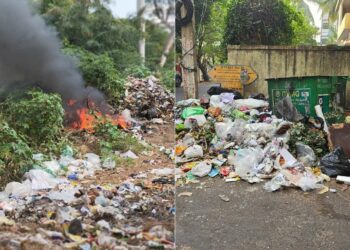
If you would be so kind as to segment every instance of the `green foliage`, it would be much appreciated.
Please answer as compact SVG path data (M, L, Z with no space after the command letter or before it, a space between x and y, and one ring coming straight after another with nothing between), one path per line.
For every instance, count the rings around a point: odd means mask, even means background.
M313 38L316 33L316 31L307 20L303 14L297 10L297 8L288 0L283 1L281 0L254 0L250 1L246 0L233 0L233 1L226 20L225 39L225 44L238 44L261 45L283 45L307 43L314 43Z
M124 81L115 67L114 63L110 57L105 54L97 55L90 52L86 50L79 48L68 48L64 50L66 54L77 57L79 60L79 67L83 74L84 79L87 85L95 87L107 94L107 96L113 100L118 100L123 95L124 91Z
M122 152L130 150L134 152L134 153L138 153L144 150L146 148L141 144L140 144L136 138L118 129L118 127L108 122L106 123L100 123L97 125L95 134L101 138L99 141L100 154L103 156L109 155L115 151L122 151Z
M145 66L141 64L140 65L131 67L125 70L124 75L125 77L130 76L137 78L144 78L151 75L152 74L150 70Z
M10 96L3 104L3 109L7 120L11 127L13 127L18 133L23 135L30 144L34 146L39 146L44 143L48 143L56 140L60 137L63 126L64 108L63 110L61 97L57 94L50 94L37 90L32 90L25 93L24 97L20 99L14 96Z
M25 138L20 135L13 129L9 126L7 122L1 121L0 124L0 186L4 186L8 181L13 180L19 180L26 171L31 168L32 163L32 151L26 142Z
M327 141L323 131L315 129L308 129L305 125L301 123L296 123L298 124L294 124L290 132L290 139L288 142L292 155L296 155L296 142L301 142L309 146L313 149L315 153L318 157L322 157L324 155L328 152Z
M161 84L165 86L169 91L174 92L175 82L175 74L174 69L170 69L170 70L163 68L158 72L157 76L160 80Z

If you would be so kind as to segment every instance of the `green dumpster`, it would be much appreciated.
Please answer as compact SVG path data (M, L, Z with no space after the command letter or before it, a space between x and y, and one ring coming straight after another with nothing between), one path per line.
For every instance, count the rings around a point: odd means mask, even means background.
M323 112L327 113L334 110L335 107L344 107L345 103L345 98L347 77L321 76L314 76L310 77L298 77L288 78L266 79L268 83L268 91L270 106L272 109L274 114L276 114L275 106L283 98L288 95L290 96L295 107L302 114L308 116L315 117L316 115L314 107L319 104L322 108Z

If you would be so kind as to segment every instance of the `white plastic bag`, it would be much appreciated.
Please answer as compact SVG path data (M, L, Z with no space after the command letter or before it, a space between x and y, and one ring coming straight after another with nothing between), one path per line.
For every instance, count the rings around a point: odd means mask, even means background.
M247 179L256 175L258 171L257 167L264 157L263 150L259 148L244 148L246 149L241 149L237 151L236 155L233 161L235 168L236 173L243 179Z
M35 190L50 189L54 188L59 184L59 180L54 178L53 176L42 170L38 169L33 169L28 172L25 175L31 182L32 189Z
M192 146L188 148L184 151L184 154L185 158L190 159L194 158L203 157L203 150L201 146L199 145L196 145Z
M191 169L191 172L194 176L203 177L209 174L212 168L212 164L209 162L201 162L195 166Z
M203 115L195 115L193 116L187 117L185 120L184 124L186 128L192 128L192 124L191 120L196 120L196 122L200 127L204 125L207 121L206 117Z
M251 98L247 98L249 99L241 99L235 100L235 104L239 107L246 107L250 109L254 109L264 107L268 107L269 103L265 101Z
M42 166L47 169L52 173L56 175L58 174L56 173L58 173L60 169L60 165L58 161L54 160L50 161L46 161L42 163Z
M152 169L151 173L156 175L159 176L168 176L174 174L174 169L172 168L162 168L160 169Z
M25 197L30 195L32 191L32 189L31 184L29 180L26 181L22 183L16 182L11 182L6 185L4 192L8 195L10 195L18 197Z
M95 166L93 167L100 168L101 166L101 161L99 156L93 153L88 153L84 155L84 156L88 162L89 162L93 165Z

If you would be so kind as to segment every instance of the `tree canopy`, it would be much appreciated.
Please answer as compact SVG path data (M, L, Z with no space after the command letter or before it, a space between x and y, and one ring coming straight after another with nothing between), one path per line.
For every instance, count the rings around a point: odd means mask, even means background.
M226 19L225 38L225 44L238 44L261 45L280 45L303 44L315 44L314 37L317 31L310 23L302 12L298 11L295 5L294 6L290 0L233 0Z

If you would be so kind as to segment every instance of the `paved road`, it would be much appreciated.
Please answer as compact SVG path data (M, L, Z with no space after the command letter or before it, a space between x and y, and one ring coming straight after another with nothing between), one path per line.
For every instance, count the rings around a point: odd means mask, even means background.
M340 191L341 185L334 183L330 184L339 191L335 193L318 194L314 193L306 193L296 189L287 189L273 193L269 193L263 190L261 183L252 185L242 181L237 183L225 183L219 178L212 179L205 177L200 184L193 184L177 188L177 194L186 191L194 193L191 197L176 197L176 237L177 249L181 250L198 249L204 250L227 249L249 250L253 249L300 250L304 249L311 250L333 249L335 250L350 249L350 190ZM226 203L217 196L224 193L231 199Z

